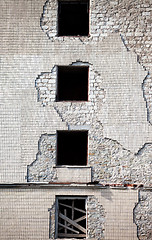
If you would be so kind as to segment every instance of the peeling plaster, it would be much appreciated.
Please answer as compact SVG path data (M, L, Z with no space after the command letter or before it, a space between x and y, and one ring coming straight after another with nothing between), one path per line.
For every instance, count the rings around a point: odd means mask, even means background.
M134 209L134 222L136 223L137 227L137 231L138 239L141 240L151 240L152 238L152 215L151 211L152 207L152 192L150 191L146 191L140 190L139 193L139 201L135 208Z
M135 52L138 56L138 61L144 66L147 71L151 70L151 63L149 57L151 52L150 48L151 44L150 31L151 33L150 0L144 3L137 0L133 1L130 0L126 2L125 0L119 1L105 1L91 0L90 3L90 37L82 37L78 38L74 37L57 37L57 0L53 1L49 0L44 3L43 12L41 18L40 25L42 29L47 35L51 41L63 42L64 41L75 41L79 40L85 44L98 42L102 42L105 37L109 37L110 34L117 32L121 34L121 38L125 45L127 50L131 50ZM147 107L148 121L151 122L152 110L151 104L152 96L150 89L152 84L151 76L149 76L149 81L144 84L143 86L146 93L144 97L146 101ZM132 11L132 9L136 9L136 11Z

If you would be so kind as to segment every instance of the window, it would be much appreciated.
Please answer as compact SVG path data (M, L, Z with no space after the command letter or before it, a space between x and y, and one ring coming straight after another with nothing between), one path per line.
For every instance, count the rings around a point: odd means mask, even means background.
M88 136L88 131L58 131L57 134L57 165L78 165L80 166L87 165L87 156Z
M58 36L87 36L89 33L89 0L70 0L72 1L59 0L58 5Z
M87 66L58 66L58 70L57 91L56 101L88 101L88 75L89 67Z
M86 197L76 196L68 197L70 196L64 196L62 197L57 197L56 206L56 237L59 238L85 238L86 236Z

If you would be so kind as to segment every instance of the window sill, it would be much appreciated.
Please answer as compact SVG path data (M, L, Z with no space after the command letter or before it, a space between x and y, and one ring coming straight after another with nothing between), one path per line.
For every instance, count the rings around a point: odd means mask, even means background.
M87 166L71 166L65 165L67 166L58 166L52 167L56 170L58 178L58 182L62 182L85 183L91 182L91 167Z

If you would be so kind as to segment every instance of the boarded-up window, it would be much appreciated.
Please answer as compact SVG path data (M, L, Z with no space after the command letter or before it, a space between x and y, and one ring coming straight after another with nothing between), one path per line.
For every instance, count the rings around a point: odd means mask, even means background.
M86 236L86 197L81 197L76 196L72 197L66 196L62 196L64 197L57 197L56 206L56 237L61 238L85 238Z

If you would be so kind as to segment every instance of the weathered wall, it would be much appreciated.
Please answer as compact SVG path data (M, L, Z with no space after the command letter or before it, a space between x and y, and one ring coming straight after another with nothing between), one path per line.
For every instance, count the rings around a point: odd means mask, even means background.
M148 71L152 70L151 60L152 62L151 52L151 48L152 38L151 40L152 8L151 10L152 5L150 0L144 0L140 1L136 0L132 1L131 0L127 1L123 0L115 1L108 1L90 0L90 37L88 38L82 37L78 38L85 43L92 42L101 41L105 37L109 36L111 33L118 32L122 35L122 38L127 48L132 50L138 54L138 60ZM51 1L52 0L47 0L45 4L43 9L43 13L41 19L41 28L47 35L51 41L63 41L63 37L57 37L57 0ZM147 101L148 119L151 122L151 99L152 95L150 89L152 84L150 74L145 80L143 85L145 96L145 100ZM75 40L75 38L71 37L71 40ZM64 37L64 42L66 39Z
M87 167L91 167L92 171L92 181L97 181L104 184L109 183L134 184L143 184L146 186L150 186L152 182L151 175L151 158L152 144L146 144L136 155L125 149L117 142L109 139L101 139L101 135L97 136L92 132L93 136L89 133L89 144L88 163ZM32 164L28 166L28 181L34 182L35 181L54 182L61 181L61 178L58 176L56 166L56 134L51 136L46 135L42 136L39 143L39 152L36 159ZM89 182L89 172L82 168L81 174L78 174L76 178L71 179L71 175L67 176L67 166L62 167L62 175L67 177L63 177L63 182L75 182L77 178L77 182Z
M123 146L118 148L130 149L133 153L138 151L144 144L151 141L151 126L148 125L146 103L143 97L142 82L149 82L144 91L144 97L150 101L150 91L151 87L150 78L144 81L151 64L149 47L151 38L149 33L150 19L149 15L151 10L149 1L140 3L127 1L111 1L107 2L99 1L91 1L90 19L91 35L89 39L69 38L55 38L49 39L40 27L40 18L45 19L46 11L43 12L43 4L45 7L45 2L41 1L21 1L15 0L6 2L1 0L1 50L1 81L0 85L1 113L1 126L2 126L0 142L1 150L1 182L21 182L26 181L26 166L35 161L38 150L38 143L42 134L54 134L56 130L67 129L66 123L82 124L91 123L90 133L96 131L95 137L99 136L97 141L101 141L101 137L107 137L111 141L115 140ZM38 85L34 86L36 78L50 72L55 65L68 65L76 61L87 63L93 68L100 80L101 99L98 102L98 115L92 112L93 117L83 115L85 120L75 119L76 115L73 110L76 106L76 104L72 107L67 104L60 104L54 103L52 108L50 104L44 108L37 102L38 96L36 89L39 89ZM48 11L48 20L52 19L52 3L54 14L57 12L55 1L51 1ZM132 53L133 50L136 50L147 68L146 72L137 62L137 56ZM131 51L127 52L126 48L122 42L118 32L117 36L112 32L116 30L121 32L121 33ZM46 102L50 101L50 94L54 94L51 84L44 97ZM109 152L109 144L104 145L105 152ZM141 33L140 28L143 27L146 31ZM93 93L93 97L97 97L98 93ZM136 36L137 32L143 36ZM138 24L133 29L135 22ZM133 9L139 9L139 11L133 11ZM67 114L64 112L69 108ZM63 122L61 117L63 117L65 122ZM120 168L124 167L120 163ZM77 111L81 110L78 106ZM113 177L118 178L117 174ZM147 164L145 160L144 166ZM97 36L94 35L96 31ZM56 111L54 108L56 104Z
M89 133L89 149L88 166L92 166L92 180L103 182L131 183L144 184L149 185L151 183L151 143L147 143L143 147L137 154L132 153L136 150L146 141L151 142L151 128L148 124L146 117L146 107L140 86L140 79L144 79L145 72L138 63L134 55L127 51L118 34L108 38L108 45L105 38L100 47L102 52L101 62L102 66L100 72L94 70L92 65L88 63L79 61L71 63L72 65L89 66L89 102L55 102L55 94L57 75L57 67L55 66L50 73L42 73L36 80L36 87L38 91L39 100L45 108L53 107L57 112L63 121L67 124L69 129L78 129L76 130L88 129ZM29 168L29 181L37 181L39 177L39 172L45 168L47 159L44 163L40 156ZM58 181L58 178L54 179L43 174L40 180L49 181ZM52 153L51 160L54 167L56 163L56 154ZM112 140L105 137L105 131L111 132L107 135L112 136ZM37 171L36 177L31 173ZM50 173L51 169L47 168L46 171ZM116 46L112 43L117 40ZM114 141L113 139L119 139L119 141ZM112 59L109 62L107 57ZM130 148L134 151L126 150ZM111 69L110 74L107 70ZM123 141L122 145L118 144ZM50 138L50 145L52 143Z
M55 39L50 41L40 27L40 18L42 14L43 6L44 2L31 1L18 1L16 0L6 3L1 0L2 10L1 19L2 28L1 41L2 45L1 52L1 60L2 64L1 77L1 107L1 120L2 124L1 139L1 172L3 173L1 177L1 182L9 182L26 181L26 166L35 160L38 149L38 142L42 134L54 134L56 130L63 129L67 129L65 124L50 105L47 109L41 107L37 100L37 93L34 87L35 79L43 73L50 73L52 68L56 65L70 64L77 61L90 63L94 70L100 74L100 89L102 89L102 98L99 105L100 113L92 118L93 131L100 131L100 136L108 137L112 140L117 140L123 147L127 149L131 148L133 152L137 152L144 144L151 141L151 126L148 126L146 104L143 97L142 85L143 81L147 74L137 62L136 56L126 50L119 37L111 33L107 30L107 37L103 41L101 36L95 40L95 36L90 37L89 41L85 38L82 42L78 39L68 38ZM125 15L128 4L134 4L127 1L127 5L119 0L119 3L110 1L105 5L99 0L96 8L96 1L91 4L90 18L91 20L91 33L93 34L94 25L98 26L99 24L93 23L97 17L99 23L101 23L100 34L104 28L111 29L115 24L110 25L110 18L104 16L108 13L117 11L113 18L117 16L118 21L117 28L121 30L122 35L129 31L131 35L126 40L131 42L133 38L138 39L135 35L142 24L139 20L135 32L131 30L134 23L133 18L132 8L136 9L136 5L131 6L127 13L125 23L121 17L122 11ZM140 15L136 13L135 19L141 17L144 25L147 29L139 39L137 45L135 40L134 47L139 48L138 55L143 47L145 36L150 42L149 30L150 18L149 20L150 7L144 7L144 3L139 7ZM146 61L148 70L151 62L150 57L150 51L145 50ZM57 105L56 109L63 112L68 107ZM128 30L123 32L120 28L124 29L128 17ZM65 122L71 121L76 116L71 114L71 119L65 117ZM6 19L5 26L7 26L7 31L4 27L3 20ZM150 84L145 91L150 93ZM89 120L84 117L83 124ZM119 68L112 66L115 62ZM122 79L126 81L125 85L122 84ZM113 7L106 5L112 3ZM51 19L51 11L48 18ZM144 49L150 49L144 45ZM150 94L146 98L150 100ZM121 75L119 67L121 65ZM109 145L106 149L108 152ZM18 25L18 29L14 28ZM96 92L93 96L97 96ZM45 101L48 100L47 95ZM99 121L97 125L97 118ZM18 173L16 176L14 172Z
M143 240L148 240L152 239L152 191L141 191L143 190L139 191L139 201L134 210L134 220L137 226L138 230L138 239Z
M81 196L88 196L87 210L88 220L88 234L87 239L94 239L99 240L104 239L109 240L116 240L121 239L126 240L130 239L135 240L137 239L136 226L133 222L133 209L137 200L137 190L131 190L97 189L83 187L79 188L80 187L71 188L58 186L57 188L44 188L36 189L32 188L18 189L13 188L3 189L0 190L0 204L1 208L0 215L0 239L3 240L9 239L10 240L26 239L49 240L49 225L50 227L50 235L53 240L54 238L55 224L55 195L67 195L71 196L79 194Z
M52 171L52 164L55 164L55 151L48 150L50 145L55 144L55 138L56 130L66 130L81 125L87 125L89 132L89 164L92 168L93 179L105 183L138 183L150 186L151 178L152 141L151 124L152 120L151 63L151 28L152 18L151 13L152 5L150 0L135 0L103 1L91 0L90 11L90 37L75 38L69 37L56 38L56 30L57 0L42 1L30 0L1 0L0 26L1 30L0 39L1 44L0 99L0 177L0 182L27 182L27 165L31 166L31 173L28 177L28 181L57 181L56 173ZM50 200L53 193L44 194L44 189L34 191L6 190L1 195L2 204L1 231L1 239L48 239L48 213L45 208L50 208L54 202L54 198ZM94 83L91 101L85 104L67 104L53 102L54 98L55 74L51 70L57 65L69 65L75 62L90 64ZM136 227L132 222L133 205L134 201L129 194L127 202L125 192L116 193L107 191L104 201L100 192L97 197L105 210L107 218L105 225L105 238L110 240L117 239L136 239ZM150 235L149 226L151 227L150 212L150 201L149 193L140 210L142 194L137 207L136 223L138 227L138 234L140 239L149 239ZM46 81L39 81L45 76L53 81L48 88ZM45 85L46 89L40 89L40 84ZM100 91L102 98L96 99ZM91 192L82 192L89 195L95 193ZM147 216L142 221L143 213ZM60 191L61 194L66 194L66 191ZM81 115L75 112L81 111Z

